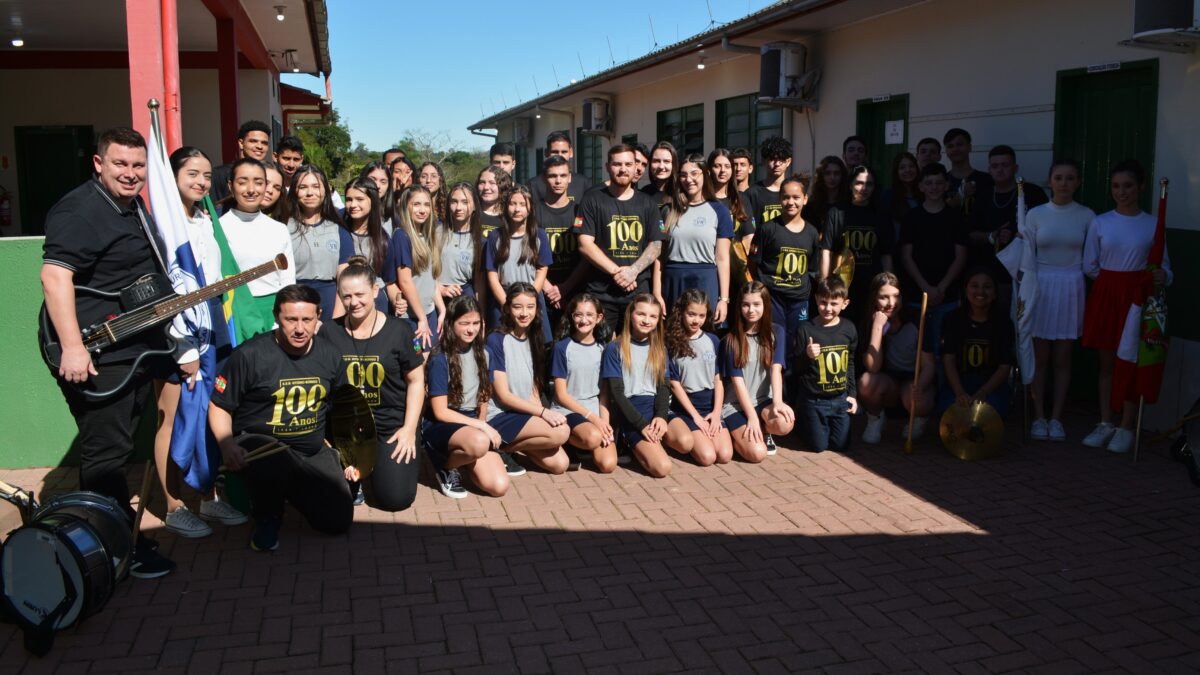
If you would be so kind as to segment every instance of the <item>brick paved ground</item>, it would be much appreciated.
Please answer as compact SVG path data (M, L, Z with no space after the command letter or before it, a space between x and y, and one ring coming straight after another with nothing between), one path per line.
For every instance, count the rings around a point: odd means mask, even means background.
M961 463L927 440L915 456L903 456L895 443L843 456L783 450L764 464L701 469L679 462L672 477L656 481L626 469L606 478L585 470L557 478L529 472L505 499L448 500L424 486L413 509L393 516L360 506L348 537L322 538L289 517L280 551L265 556L247 550L248 527L221 529L208 540L188 541L160 532L163 549L179 563L179 572L159 581L124 581L104 611L61 635L47 658L29 659L14 628L0 625L0 672L355 672L713 672L894 672L1194 672L1200 669L1200 494L1158 446L1138 463L1073 446L1014 447L1002 460ZM71 471L0 471L3 480L62 492L73 487ZM0 506L10 527L13 509Z

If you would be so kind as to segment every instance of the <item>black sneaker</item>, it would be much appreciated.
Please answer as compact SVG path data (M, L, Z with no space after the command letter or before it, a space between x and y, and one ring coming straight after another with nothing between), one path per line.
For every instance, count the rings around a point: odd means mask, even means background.
M521 476L526 474L526 470L521 464L517 462L515 458L511 453L505 452L500 452L501 455L504 462L507 474L514 477Z
M573 446L566 446L564 449L569 458L568 471L578 471L581 467L581 452Z
M129 575L141 579L153 579L167 575L175 569L176 563L159 554L151 546L138 544L135 548L132 562L130 566Z
M460 499L467 497L469 493L463 485L461 475L458 469L450 469L443 471L437 471L437 475L440 491L446 496L451 498Z
M774 438L771 434L764 434L764 441L767 448L767 452L768 456L776 455L777 449Z
M250 544L251 549L258 552L267 552L276 550L279 546L279 533L281 525L281 521L279 518L269 517L257 522L256 523Z
M357 506L365 504L365 494L361 483L351 483L354 494L353 505Z

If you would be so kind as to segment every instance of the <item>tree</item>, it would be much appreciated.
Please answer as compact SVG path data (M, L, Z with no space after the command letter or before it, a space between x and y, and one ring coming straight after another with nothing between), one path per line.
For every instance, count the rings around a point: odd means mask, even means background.
M334 186L343 185L356 175L365 161L354 169L356 158L352 152L352 144L351 129L342 120L338 110L334 107L325 123L298 126L296 134L304 144L306 162L318 166L324 172Z
M477 175L488 163L486 152L461 150L453 146L447 132L431 132L409 129L395 146L405 151L408 158L418 168L424 161L433 161L441 166L448 186L458 182L466 182L474 184Z

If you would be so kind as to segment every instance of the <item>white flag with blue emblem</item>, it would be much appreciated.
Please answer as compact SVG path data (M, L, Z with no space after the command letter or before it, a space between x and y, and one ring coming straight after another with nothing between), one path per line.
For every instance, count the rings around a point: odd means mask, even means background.
M205 492L212 487L217 463L207 438L207 411L216 374L216 351L213 345L213 319L209 303L201 303L177 315L171 324L171 333L178 339L186 342L189 349L181 358L179 363L189 363L199 358L199 369L195 376L194 386L183 383L172 435L170 453L172 459L180 468L185 481L194 488ZM168 275L176 293L186 294L206 286L205 272L197 261L189 235L188 220L164 144L156 124L148 150L148 188L151 208L163 244ZM213 278L219 278L220 270L212 270Z

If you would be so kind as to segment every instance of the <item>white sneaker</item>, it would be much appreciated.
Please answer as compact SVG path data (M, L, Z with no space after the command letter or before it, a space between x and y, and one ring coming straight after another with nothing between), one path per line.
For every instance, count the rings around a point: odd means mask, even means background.
M248 522L249 517L225 501L211 500L205 500L201 502L199 516L207 520L215 521L227 526L235 526Z
M174 511L169 513L164 521L165 528L176 535L187 538L203 538L212 534L212 529L185 506L182 505Z
M1107 445L1107 451L1114 453L1121 454L1129 452L1132 448L1135 436L1134 431L1122 428L1118 428Z
M914 441L920 438L923 434L929 417L916 417L913 419L912 430L912 437ZM901 439L907 440L909 432L909 425L907 424L903 427Z
M1066 440L1067 436L1064 428L1061 422L1056 419L1050 419L1048 426L1048 436L1050 441L1057 442L1062 442Z
M1087 447L1099 448L1107 446L1112 439L1116 431L1116 427L1110 423L1101 422L1086 436L1082 442Z
M883 410L878 416L867 414L867 423L862 435L862 442L869 444L877 444L881 442L882 434L886 421L886 416Z
M1048 440L1049 436L1049 426L1047 420L1043 418L1037 418L1031 425L1030 436L1033 440L1037 440L1041 441Z

